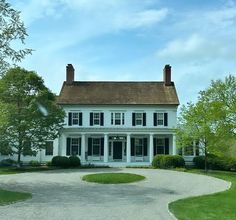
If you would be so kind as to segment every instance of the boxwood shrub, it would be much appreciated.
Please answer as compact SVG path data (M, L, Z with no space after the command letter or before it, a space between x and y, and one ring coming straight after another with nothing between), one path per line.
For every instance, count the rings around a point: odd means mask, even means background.
M67 168L70 167L70 161L68 157L64 156L56 156L52 158L52 165L55 166L63 168Z
M185 166L185 162L182 156L178 155L156 155L153 160L152 162L152 166L156 168L160 168L164 169L171 168L183 167Z
M81 166L80 158L76 156L70 156L69 159L71 168L72 167L77 167Z

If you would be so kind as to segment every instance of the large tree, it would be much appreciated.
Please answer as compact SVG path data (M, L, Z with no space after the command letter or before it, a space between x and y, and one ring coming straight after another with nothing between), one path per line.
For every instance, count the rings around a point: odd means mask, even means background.
M0 152L5 153L13 154L13 153L18 155L18 163L20 164L21 155L35 155L39 149L44 149L47 140L53 140L58 136L59 132L63 125L64 119L64 112L56 103L56 97L44 84L43 80L35 72L26 70L19 67L9 70L0 80L0 103L1 107L0 122Z
M179 147L183 147L191 145L194 141L199 143L200 152L201 150L205 155L205 169L207 169L207 161L209 153L218 154L223 154L228 148L232 142L235 137L235 132L236 126L235 122L236 116L236 81L234 76L228 76L223 82L222 80L212 81L210 87L205 90L199 93L198 101L194 104L193 103L189 103L181 108L179 119L179 123L177 131L177 143Z
M19 49L22 44L24 44L26 36L27 36L26 29L23 22L21 21L20 16L20 12L12 8L11 5L4 0L0 0L0 75L1 75L6 72L6 71L9 67L11 63L15 63L21 61L27 54L31 54L32 53L32 49L23 48L25 49Z

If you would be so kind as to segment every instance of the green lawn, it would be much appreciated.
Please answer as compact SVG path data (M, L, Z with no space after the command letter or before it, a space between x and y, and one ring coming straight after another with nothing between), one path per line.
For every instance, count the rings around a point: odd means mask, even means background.
M145 177L140 175L127 173L101 173L97 174L91 174L83 176L83 178L82 179L88 182L93 182L105 184L112 184L129 183L139 181L140 181L146 178Z
M0 175L9 174L14 174L28 172L46 171L51 170L58 169L54 167L41 166L37 167L33 167L27 166L28 167L23 167L19 168L15 167L0 167Z
M211 220L232 220L236 219L236 173L219 171L213 171L206 174L211 176L223 179L232 183L232 185L230 189L226 191L206 196L202 196L185 199L183 199L170 203L169 206L170 211L180 220L206 220L204 219ZM199 171L189 171L192 172L204 174L203 172Z
M4 190L2 189L0 189L0 205L4 205L19 201L22 201L27 199L32 198L32 195L29 193L16 192Z

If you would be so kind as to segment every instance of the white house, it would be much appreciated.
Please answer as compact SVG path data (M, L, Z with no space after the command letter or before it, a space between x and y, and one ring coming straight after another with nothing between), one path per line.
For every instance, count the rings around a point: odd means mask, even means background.
M82 163L99 163L105 164L119 162L130 164L134 163L151 163L154 155L159 154L176 154L176 142L175 131L177 120L177 109L179 102L174 83L171 80L171 65L165 65L163 72L163 81L142 82L138 81L131 82L97 81L74 81L74 67L69 63L66 68L66 80L63 84L57 102L66 111L65 125L59 138L49 143L47 149L40 151L36 157L23 157L22 160L32 160L49 161L53 156L60 155L66 156L73 155L78 155L81 159Z

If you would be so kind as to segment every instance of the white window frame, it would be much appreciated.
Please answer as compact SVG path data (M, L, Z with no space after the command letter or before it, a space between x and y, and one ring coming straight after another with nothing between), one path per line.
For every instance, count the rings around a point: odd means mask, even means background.
M79 112L70 112L72 113L71 118L71 124L74 125L79 125Z
M114 125L124 125L125 118L125 114L121 112L112 112L111 115L111 124ZM119 122L119 123L116 122L120 121Z
M143 157L144 155L144 142L143 138L135 138L134 144L135 148L135 157ZM142 154L141 155L137 155L136 149L139 147L141 147L142 151Z
M137 112L135 114L135 125L138 126L142 126L143 124L143 113ZM136 123L139 122L141 123ZM139 114L139 118L138 116Z
M163 154L165 154L165 138L157 138L156 141L156 147L155 145L156 149L156 153L158 153L158 147L161 148L162 146L163 150ZM158 140L161 140L163 142L158 144Z
M100 125L101 118L100 117L100 112L93 112L93 125ZM95 116L96 114L96 118ZM96 124L95 122L96 120Z
M75 137L71 137L70 148L70 150L69 155L66 156L80 155L79 154L81 145L80 147L80 138ZM73 154L73 146L77 147L78 149L78 154Z
M164 126L164 112L157 112L157 126Z
M101 156L101 138L93 138L92 141L92 156L95 157ZM99 154L94 154L94 147L98 147L99 149Z

